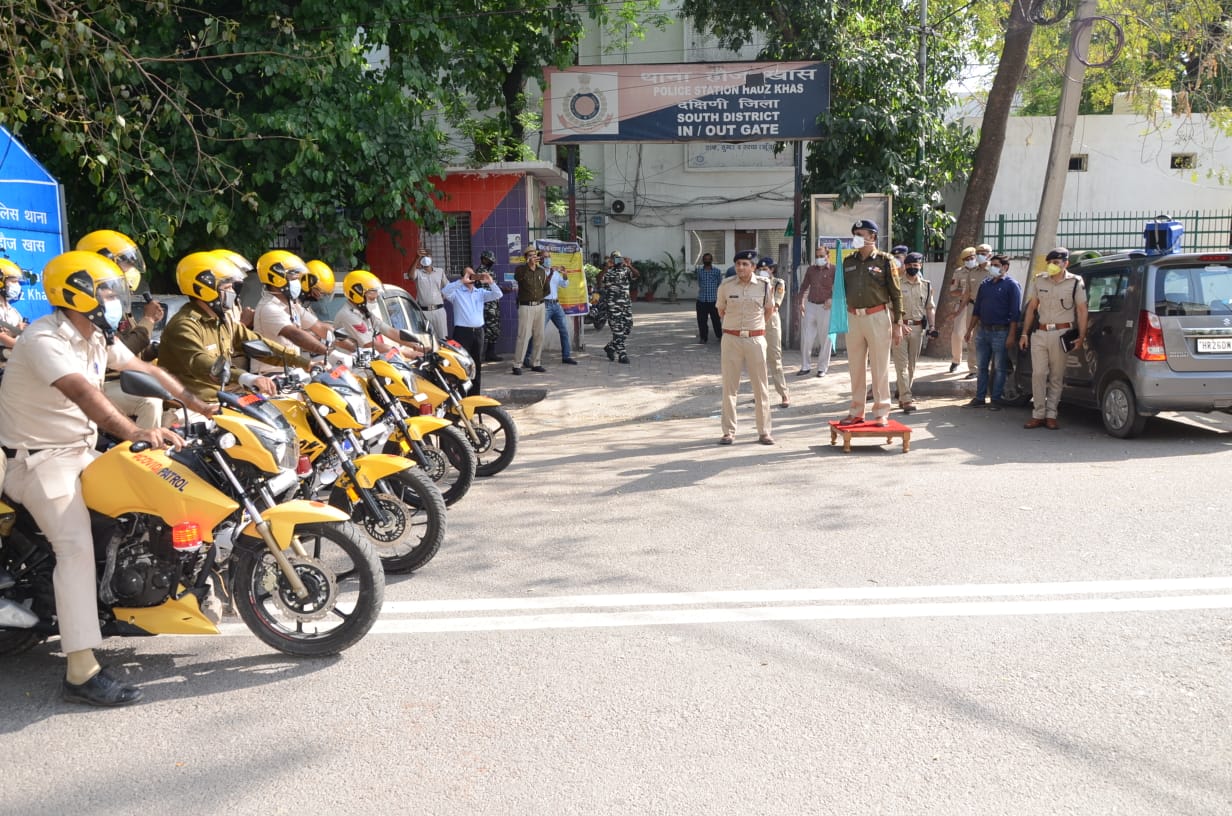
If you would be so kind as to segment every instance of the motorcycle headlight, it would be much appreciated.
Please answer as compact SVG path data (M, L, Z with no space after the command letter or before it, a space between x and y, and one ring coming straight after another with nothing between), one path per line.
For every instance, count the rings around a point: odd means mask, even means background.
M262 444L273 456L280 469L289 469L293 471L297 467L299 453L297 441L293 435L290 436L284 431L273 428L253 425L252 429L254 434Z
M350 410L360 424L366 426L371 424L371 406L365 393L345 393L344 398Z

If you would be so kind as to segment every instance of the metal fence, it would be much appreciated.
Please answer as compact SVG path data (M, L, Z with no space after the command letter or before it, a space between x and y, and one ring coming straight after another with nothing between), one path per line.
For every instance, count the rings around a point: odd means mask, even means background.
M1104 253L1142 248L1144 224L1160 215L1157 211L1108 213L1064 214L1060 217L1056 243L1076 251L1096 250ZM1216 211L1209 210L1167 214L1184 226L1182 245L1182 251L1214 251L1232 247L1232 210ZM1000 214L985 219L982 240L992 245L996 251L1015 257L1029 257L1032 245L1036 222L1035 214Z

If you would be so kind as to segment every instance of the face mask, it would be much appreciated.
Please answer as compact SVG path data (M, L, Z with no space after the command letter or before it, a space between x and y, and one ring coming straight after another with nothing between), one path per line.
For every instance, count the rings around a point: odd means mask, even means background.
M1003 276L1004 270L1001 266L997 266L990 267L990 272L991 276L995 278Z
M118 328L123 317L123 303L118 299L114 299L104 303L104 319L113 331Z
M432 257L425 257L421 259L421 267L428 268L432 266Z
M229 311L234 305L236 301L236 292L232 289L220 291L220 301L223 311Z
M920 273L920 269L917 267L907 267L905 271L908 276L915 277Z
M4 292L6 300L10 302L14 302L20 299L21 293L21 285L17 282L7 282L4 287Z
M1056 276L1062 273L1062 269L1059 264L1053 263L1049 263L1047 266L1045 271L1047 275L1052 276Z
M964 261L964 267L969 269L974 268L978 265L977 260L973 257L968 259Z
M865 239L860 236L853 236L851 242L851 249L856 250L862 249L865 245Z
M975 257L977 264L983 264L988 260L988 256L981 254L977 254Z
M301 283L298 279L296 280L289 281L288 288L288 297L293 300L299 298L302 292L302 287Z

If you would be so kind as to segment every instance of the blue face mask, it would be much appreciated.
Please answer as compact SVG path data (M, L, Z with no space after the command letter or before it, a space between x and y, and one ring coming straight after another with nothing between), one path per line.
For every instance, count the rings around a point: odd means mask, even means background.
M299 279L289 281L288 288L288 292L289 298L293 300L299 298L302 292L302 287Z
M108 300L104 305L104 319L112 330L117 330L124 315L123 303L118 299Z

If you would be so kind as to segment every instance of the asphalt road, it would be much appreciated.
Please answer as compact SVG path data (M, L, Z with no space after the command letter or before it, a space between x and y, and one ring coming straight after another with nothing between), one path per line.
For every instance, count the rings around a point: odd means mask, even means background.
M1232 811L1232 538L1226 533L1232 423L1218 419L1156 420L1142 440L1120 441L1104 435L1094 414L1072 412L1060 432L1022 431L1023 411L963 411L957 398L936 400L911 419L917 430L910 454L866 440L844 455L820 428L842 406L810 401L801 388L798 404L775 415L775 448L753 444L750 407L742 403L742 437L720 449L714 409L671 421L561 418L548 401L516 412L525 433L515 466L478 484L451 513L449 539L437 558L414 577L391 577L379 630L337 659L301 662L271 652L235 624L218 638L167 637L107 641L104 658L144 686L148 701L130 709L100 712L63 704L57 692L63 662L51 644L5 663L0 678L3 814L417 813L422 814L1226 814Z

